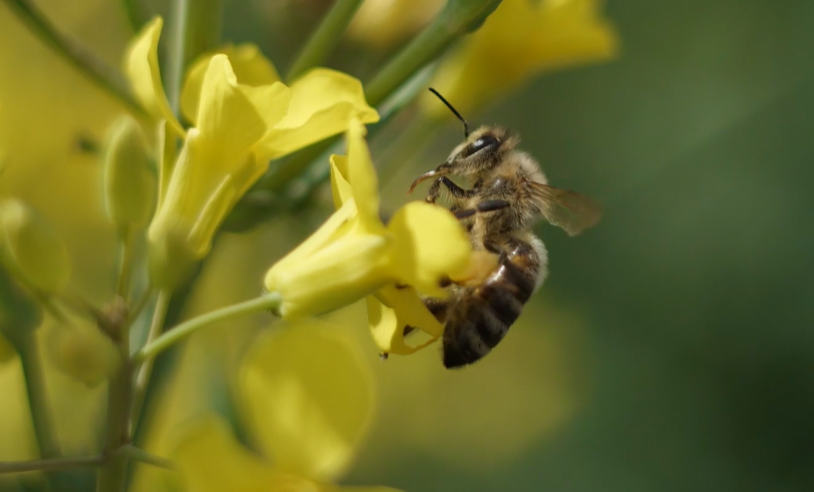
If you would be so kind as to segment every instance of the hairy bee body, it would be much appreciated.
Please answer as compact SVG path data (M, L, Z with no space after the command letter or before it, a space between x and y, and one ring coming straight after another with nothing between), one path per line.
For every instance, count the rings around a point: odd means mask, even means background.
M436 317L445 324L443 339L443 363L448 369L471 364L488 354L503 338L511 326L520 315L525 304L542 283L546 274L547 254L542 242L529 231L524 234L511 236L500 248L498 265L481 284L469 287L454 286L449 298L442 300L427 298L425 302Z

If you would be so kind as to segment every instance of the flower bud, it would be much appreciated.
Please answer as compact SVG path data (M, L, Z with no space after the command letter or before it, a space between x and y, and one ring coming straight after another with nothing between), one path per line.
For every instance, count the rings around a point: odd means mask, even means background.
M95 327L85 323L79 322L65 326L52 326L45 338L46 342L46 352L59 370L74 379L83 383L89 387L95 387L113 375L119 368L121 361L121 355L111 340Z
M117 226L140 226L146 223L152 213L155 200L155 180L149 169L150 163L149 150L140 126L131 117L127 116L116 122L109 134L104 153L104 192L107 214Z
M9 270L29 286L45 293L53 293L61 290L67 284L70 274L70 264L67 251L54 229L37 211L17 199L8 199L0 205L0 258Z

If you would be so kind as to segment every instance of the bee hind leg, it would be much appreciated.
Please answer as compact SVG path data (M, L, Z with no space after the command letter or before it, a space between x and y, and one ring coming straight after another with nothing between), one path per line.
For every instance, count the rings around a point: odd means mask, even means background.
M467 218L479 213L486 213L510 207L510 203L504 200L496 199L494 200L485 200L478 203L475 208L459 210L453 212L457 219L462 219Z
M426 200L429 203L434 203L439 198L441 190L441 185L444 185L451 195L456 199L460 200L470 198L473 194L475 190L466 190L457 185L457 184L445 176L442 176L434 181L429 190Z

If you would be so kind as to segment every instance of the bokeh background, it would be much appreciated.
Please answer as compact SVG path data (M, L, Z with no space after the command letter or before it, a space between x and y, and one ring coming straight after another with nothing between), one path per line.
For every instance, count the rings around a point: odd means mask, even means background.
M552 275L498 349L480 364L461 372L445 372L435 349L381 363L366 330L363 304L328 317L360 344L376 375L378 415L345 484L384 484L408 491L809 491L814 488L814 194L814 3L795 1L737 0L607 1L604 12L618 30L622 48L617 61L546 75L468 119L511 127L523 135L523 147L539 159L552 184L585 192L603 204L606 213L600 226L575 239L547 225L537 229L549 248ZM24 30L4 6L0 8L0 145L9 157L0 181L0 195L24 197L52 221L66 242L75 267L71 287L100 303L108 298L115 269L115 233L102 214L98 161L78 144L84 138L100 140L120 110ZM229 375L255 331L272 323L260 315L239 326L215 327L199 334L176 353L172 381L152 405L159 426L170 427L207 407L231 414ZM294 217L278 219L245 234L221 237L184 314L203 312L257 295L264 270L331 212L329 206L317 206ZM227 0L223 40L255 42L282 68L331 2L319 0ZM48 17L116 65L131 34L118 3L111 0L39 0ZM61 406L57 424L67 450L79 453L94 450L93 423L101 420L103 388L90 389L53 371L48 386ZM0 460L35 457L18 364L0 367ZM412 178L442 161L460 138L460 127L450 123L419 154L404 160L385 187L386 207L399 205ZM388 53L348 40L329 64L366 80ZM374 160L387 146L373 141ZM134 485L149 491L149 477ZM168 5L155 1L154 11L166 11Z

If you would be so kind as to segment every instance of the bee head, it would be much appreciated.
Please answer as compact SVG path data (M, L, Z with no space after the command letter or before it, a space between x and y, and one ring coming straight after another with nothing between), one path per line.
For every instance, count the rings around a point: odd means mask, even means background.
M490 172L504 161L505 154L513 150L519 142L519 138L514 134L503 128L492 126L482 126L470 134L465 141L456 147L450 154L446 162L439 166L435 171L467 177L475 178L483 173Z

